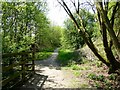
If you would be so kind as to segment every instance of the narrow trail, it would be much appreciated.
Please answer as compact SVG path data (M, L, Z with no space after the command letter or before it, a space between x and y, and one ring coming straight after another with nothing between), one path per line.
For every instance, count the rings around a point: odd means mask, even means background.
M65 67L60 67L59 63L56 60L58 53L58 49L56 49L53 53L48 59L39 61L35 61L35 75L26 83L21 87L26 88L34 88L34 90L40 90L41 86L43 90L47 88L47 90L54 90L54 88L96 88L96 85L98 85L98 82L101 86L105 86L106 84L107 83L103 84L103 82L100 83L99 81L97 82L87 77L90 75L97 75L97 76L102 74L103 75L107 78L108 76L108 74L106 73L108 70L106 66L98 67L95 62L92 62L92 61L88 63L87 62L83 64L80 64L79 66L79 70L75 70L68 68L69 69L65 69ZM22 88L21 90L23 90ZM26 90L25 88L24 90ZM45 83L42 83L43 82Z
M35 88L37 90L36 88L40 88L41 84L42 81L45 80L45 82L42 86L42 88L46 88L50 89L55 88L77 88L84 87L82 88L86 87L88 88L92 87L90 86L88 81L90 80L87 79L87 75L88 73L92 73L95 72L91 70L92 68L91 66L90 69L84 70L79 70L77 71L79 75L75 76L74 71L69 69L68 70L64 69L61 69L60 65L59 64L56 60L56 59L58 55L58 49L55 49L52 55L47 59L39 61L35 61L35 73L36 73L23 87L31 88ZM85 64L84 66L84 64L80 67L85 67L90 65L88 64L89 65ZM47 79L44 78L47 77Z
M35 61L35 69L37 74L39 74L43 75L48 76L48 77L43 86L43 88L69 88L70 86L71 78L73 78L72 75L72 73L67 71L61 70L60 66L59 65L56 61L56 60L58 53L58 49L57 49L55 50L54 51L54 52L51 57L45 60L39 61Z

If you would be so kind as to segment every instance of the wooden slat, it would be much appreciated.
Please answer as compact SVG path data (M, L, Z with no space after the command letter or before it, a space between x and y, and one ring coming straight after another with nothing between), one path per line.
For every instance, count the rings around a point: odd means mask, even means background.
M28 53L33 53L33 51L27 51L29 52L24 52L12 53L4 53L2 54L2 58L13 57L21 55L30 54ZM42 51L35 51L35 53L40 52L44 52Z
M45 77L42 83L41 84L40 88L41 90L43 86L48 77L49 76L45 76Z
M31 51L27 52L23 52L15 53L4 53L2 54L2 58L13 57L21 55L23 55L28 54L33 52Z
M29 52L24 52L12 53L2 53L2 58L13 57L21 55L30 54L28 53L33 53L33 51L27 51ZM43 51L37 51L39 50L35 51L35 53L41 52L45 52ZM52 51L48 51L46 52L50 52Z
M29 74L24 77L24 78L20 80L15 83L14 82L14 86L13 84L10 88L17 87L17 86L21 86L23 83L24 82L25 82L30 79L31 75L32 77L33 72L30 72Z
M28 60L22 61L21 60L17 63L15 63L5 67L4 65L2 68L2 70L6 72L7 71L8 71L14 67L22 65L24 65L24 67L21 71L17 70L18 71L20 72L15 72L14 74L9 76L9 77L1 81L0 80L0 84L2 84L2 87L6 86L7 84L13 80L21 75L24 77L21 79L22 80L14 83L18 83L25 80L23 79L26 79L26 74L23 73L26 73L26 71L30 71L30 69L33 69L31 71L34 70L34 65L35 67L33 59L34 61L35 57L34 59L35 56L34 56L36 52L41 52L39 51L28 51L30 52L26 52L12 53L4 53L2 54L2 58L14 57L21 56L22 58L22 56L26 58ZM24 56L28 56L31 52L32 56L31 58L32 64L26 62L29 62L30 61L29 58L30 57L26 57ZM27 73L28 76L30 73ZM25 75L25 77L23 76ZM14 87L14 84L13 85Z
M18 65L24 64L29 61L27 59L26 61L22 61L18 63L12 64L6 67L2 67L3 72L4 71L7 71Z
M15 74L10 76L9 78L2 80L2 86L6 85L6 84L17 77L21 74L30 69L32 67L28 67L28 68L19 72L15 73ZM1 83L1 82L0 81L0 83Z

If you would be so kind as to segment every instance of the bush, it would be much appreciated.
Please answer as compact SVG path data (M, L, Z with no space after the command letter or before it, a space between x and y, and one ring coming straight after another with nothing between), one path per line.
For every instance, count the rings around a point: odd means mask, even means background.
M80 70L81 68L77 65L73 65L71 66L72 70Z
M96 80L97 77L96 74L92 73L90 73L87 77L93 80Z
M99 61L96 62L97 67L102 67L103 63Z
M100 75L98 76L97 76L96 80L100 81L104 81L105 77L106 76Z
M110 79L108 80L115 80L116 79L116 75L115 74L111 74L108 78Z
M99 75L97 76L96 74L92 73L88 75L88 79L89 78L93 80L102 81L102 83L105 79L105 76L101 75Z

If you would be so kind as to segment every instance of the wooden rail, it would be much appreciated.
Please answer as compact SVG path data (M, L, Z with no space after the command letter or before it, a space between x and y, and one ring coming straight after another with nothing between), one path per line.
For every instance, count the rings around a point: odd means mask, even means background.
M3 54L2 57L4 61L7 57L8 59L12 57L11 62L6 64L6 66L3 62L2 67L2 73L3 77L1 82L0 80L0 84L2 84L2 88L4 89L13 88L17 83L17 85L22 82L23 82L27 79L30 78L31 75L34 75L35 71L33 70L35 70L35 66L34 62L35 58L35 52L37 51L34 50L27 52L11 53ZM19 57L19 60L16 61L15 59L17 59L15 58Z

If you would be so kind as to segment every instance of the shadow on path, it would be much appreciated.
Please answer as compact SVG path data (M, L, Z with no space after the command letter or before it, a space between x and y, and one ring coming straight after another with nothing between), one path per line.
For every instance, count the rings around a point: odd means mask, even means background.
M35 72L34 76L33 76L20 88L17 89L22 90L41 90L41 89L44 84L44 83L48 77L48 76L37 74ZM17 90L16 88L15 90Z
M37 61L35 61L36 69L36 70L40 70L38 69L36 68L38 67L46 67L44 66L50 67L54 67L52 68L57 67L59 67L59 65L56 61L56 59L58 55L58 49L59 48L55 49L51 57L45 60Z
M58 49L59 48L55 49L53 53L50 58L49 58L45 60L39 61L35 61L35 72L36 74L29 80L28 81L25 85L23 85L21 90L25 90L23 89L26 88L32 90L38 90L42 88L42 89L45 88L50 88L48 89L53 88L68 88L69 86L69 82L70 82L68 78L71 78L69 77L65 77L65 73L67 74L67 72L64 72L60 67L56 60L56 59L58 55Z
M66 82L64 78L64 74L56 60L56 59L58 55L58 49L59 48L55 49L51 57L45 60L39 61L35 61L35 66L36 64L35 69L37 74L39 74L43 75L48 76L48 77L43 86L43 88L63 88L67 86L67 80Z

